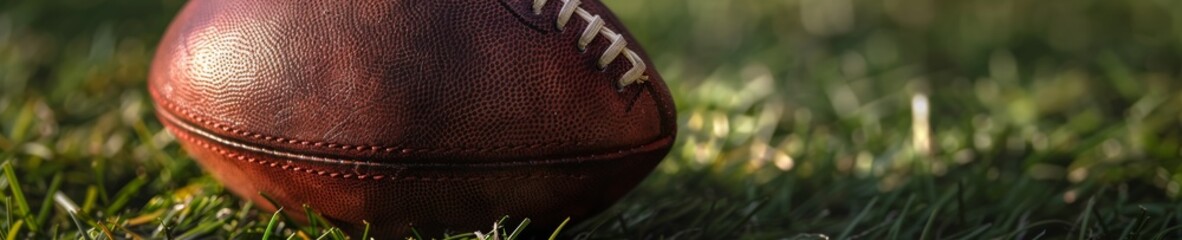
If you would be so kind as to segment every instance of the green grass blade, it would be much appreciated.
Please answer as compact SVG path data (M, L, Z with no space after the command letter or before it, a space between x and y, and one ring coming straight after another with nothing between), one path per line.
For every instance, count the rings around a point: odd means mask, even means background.
M525 218L514 230L508 237L507 240L515 240L524 230L526 226L530 223L530 219L529 218Z
M279 209L283 209L283 206L277 202L277 201L267 194L263 192L258 192L258 194L264 198L270 205ZM293 220L285 216L281 215L281 220L288 224L290 226L299 226L297 223L293 222ZM319 216L319 215L315 213L314 208L313 210L313 216ZM319 221L322 222L326 222L324 221Z
M316 240L319 240L324 239L329 236L333 230L334 229L329 229L329 230L324 232L317 237Z
M920 240L928 239L929 235L931 232L934 221L936 217L942 208L943 204L937 204L932 210L921 232Z
M178 236L177 235L177 239L193 239L210 234L221 227L225 225L225 223L220 221L215 222L206 222L202 223Z
M364 240L369 239L369 233L371 228L371 224L367 221L366 220L362 220L363 224L365 225L363 233L361 238L360 239Z
M1152 239L1164 239L1165 235L1172 231L1180 229L1182 229L1182 225L1177 225L1179 226L1175 226L1164 229L1158 232Z
M411 229L412 237L413 235L415 239L419 239L420 240L424 239L421 235L416 229L412 227Z
M842 232L837 239L848 239L849 235L858 224L865 218L867 214L873 210L879 198L877 196L872 199L866 206L852 221Z
M463 233L457 234L455 235L447 236L442 240L455 240L468 239L472 239L478 237L474 232L465 232ZM421 240L426 238L417 238Z
M5 225L8 226L12 226L14 223L12 214L14 213L13 208L12 210L13 201L14 201L11 196L9 196L5 195L4 201L5 207Z
M1144 206L1139 206L1141 212L1141 216L1132 224L1136 227L1131 235L1128 239L1141 239L1141 237L1149 220L1149 216L1147 214L1147 210ZM1126 235L1122 235L1122 237Z
M79 220L79 216L77 214L77 207L75 203L71 200L64 194L60 192L56 192L53 198L55 203L65 210L65 211L70 218L72 222L78 229L79 233L85 237L85 239L91 239L89 235L85 233L86 229L84 224Z
M1175 218L1169 217L1173 215L1177 212L1177 208L1165 214L1163 221L1161 221L1160 225L1159 223L1157 228L1159 232L1164 230L1174 225L1178 225L1179 224L1175 224L1171 225L1173 220L1175 220Z
M271 236L274 231L276 226L279 221L280 215L283 209L281 206L279 209L275 211L269 221L264 233L263 234L262 238L263 240L267 240L271 239Z
M17 220L8 231L6 240L16 240L16 237L19 232L19 231L23 224L23 220Z
M12 126L10 141L17 145L24 141L29 129L34 121L35 117L34 107L35 101L29 101L21 108L20 112Z
M1087 239L1088 231L1090 224L1091 216L1090 211L1091 213L1093 209L1095 204L1095 198L1094 196L1088 199L1087 205L1083 214L1082 223L1079 227L1079 230L1077 238L1082 240L1083 239Z
M902 211L899 215L899 218L895 220L888 234L888 239L899 239L898 236L900 234L902 223L906 221L906 217L908 214L915 198L915 195L910 195L908 198Z
M86 193L81 210L83 212L91 212L91 210L95 208L95 205L97 201L99 193L98 187L92 185L87 187Z
M759 213L762 209L768 205L768 201L765 199L761 199L749 206L748 211L741 219L741 221L735 221L732 226L723 231L722 233L732 233L736 231L743 226L750 223L753 219L757 213Z
M1011 239L1015 238L1020 234L1025 231L1027 231L1039 227L1047 225L1058 224L1068 227L1072 226L1073 223L1067 221L1061 220L1045 220L1031 223L1023 228L1017 229L1008 234L1005 235L1004 239Z
M18 209L18 214L26 214L30 213L30 208L26 201L23 191L16 176L15 172L12 166L11 161L5 161L0 167L2 167L6 177L9 182L9 186L13 195L16 204Z
M35 222L33 222L32 213L20 184L13 168L11 161L7 161L2 164L3 170L9 182L10 189L13 195L17 205L19 213L18 216L22 217L27 222L26 224L31 231L37 231L38 227Z
M141 188L148 183L148 178L141 176L132 180L119 191L117 192L113 201L104 212L109 215L113 215L117 212L123 209L133 196L139 193Z
M106 184L107 164L107 158L97 157L91 161L92 163L94 180L97 187L97 195L103 203L108 204L112 203L111 197L107 190ZM89 200L92 198L88 196L85 206L93 206L93 201ZM89 211L90 207L84 207L85 210Z
M986 224L982 226L960 238L958 239L969 240L976 239L980 239L979 235L985 232L993 226L992 224Z
M309 222L309 226L310 234L318 236L324 231L321 231L320 226L317 221L318 220L312 208L306 204L302 204L306 217Z
M38 213L36 218L38 225L44 225L48 219L50 215L50 211L53 205L54 197L47 196L44 200ZM62 173L58 172L60 173L55 174L51 181L50 187L46 193L57 193L61 186L63 181Z
M345 233L341 229L333 227L329 229L329 232L332 233L333 238L339 240L343 240L348 239L348 238Z
M335 227L331 227L326 230L325 230L323 234L316 238L317 240L326 239L332 239L343 240L348 239L341 230Z
M548 239L551 240L556 240L560 232L570 220L570 218L568 217L554 230Z

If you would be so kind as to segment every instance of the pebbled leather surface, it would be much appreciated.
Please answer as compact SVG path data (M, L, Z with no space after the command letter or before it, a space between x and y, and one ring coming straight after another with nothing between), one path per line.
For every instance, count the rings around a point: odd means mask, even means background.
M555 19L560 1L550 1L541 17L518 11L532 2L521 0L344 1L242 0L191 1L175 19L158 48L148 83L161 119L193 157L235 193L261 203L257 192L269 193L288 209L299 210L305 202L342 227L356 230L362 219L373 223L381 236L401 236L409 225L433 231L452 226L464 231L486 228L502 215L529 216L541 225L556 224L568 215L580 219L601 211L641 181L667 152L676 131L674 105L661 76L649 67L649 82L618 88L614 82L631 67L622 57L601 71L594 64L609 42L598 36L584 53L575 44L586 22L576 17L561 32L545 21ZM623 33L629 44L652 67L645 53L618 20L598 1L588 0L581 7L606 19L606 27Z
M648 71L652 83L617 89L612 82L631 66L620 58L602 72L593 64L608 42L598 37L584 54L575 48L580 31L541 32L526 25L503 5L492 1L240 1L193 1L177 18L160 46L149 84L160 105L175 114L240 141L315 154L358 155L384 162L489 162L583 154L634 146L673 133L673 105L657 72ZM599 2L588 1L582 7L609 18L608 28L623 29ZM573 19L569 29L581 30L585 22ZM628 38L631 49L638 50L634 39Z

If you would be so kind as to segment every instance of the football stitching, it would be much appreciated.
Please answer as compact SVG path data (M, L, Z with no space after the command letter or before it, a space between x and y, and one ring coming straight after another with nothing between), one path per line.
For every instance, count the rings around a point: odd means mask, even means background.
M185 122L168 112L164 111L158 115L169 129L186 134L194 134L209 140L231 148L265 154L289 160L299 160L317 163L326 164L380 167L406 168L410 166L439 167L447 167L458 166L455 163L448 164L426 163L419 162L413 163L388 163L364 161L336 158L329 158L302 154L294 152L267 149L265 146L252 146L248 143L227 139ZM478 167L494 167L517 166L517 164L528 165L580 162L589 161L581 158L600 158L605 155L622 154L631 154L637 152L653 151L662 148L668 148L673 140L672 135L666 135L650 142L627 149L620 149L602 153L581 155L575 158L531 161L501 162L485 164L473 163L463 163L459 166Z
M579 50L584 51L589 43L594 39L596 35L601 35L611 41L608 47L600 57L597 63L600 69L604 69L621 54L631 63L632 67L622 75L618 81L619 87L624 87L634 83L645 83L649 77L643 74L648 67L637 53L626 47L627 43L622 33L618 33L604 26L605 22L599 15L595 15L580 7L580 0L560 0L563 2L556 20L556 28L562 31L573 15L577 15L589 23L581 34L578 43ZM533 0L532 8L535 15L541 15L543 6L550 0Z
M335 172L324 170L315 169L310 167L300 167L290 163L281 164L275 162L243 155L229 151L222 147L214 146L214 145L190 135L184 131L177 131L179 137L191 141L204 148L229 158L256 164L263 166L285 170L335 178L366 180L366 179L377 180L387 179L397 181L397 180L416 181L491 181L539 179L560 178L567 178L581 180L587 178L587 176L578 174L564 175L528 175L508 176L486 177L465 177L443 176L432 177L410 176L396 176L356 174L343 172Z
M178 112L204 125L213 127L233 134L258 140L262 140L274 142L282 144L296 144L328 149L353 150L358 151L381 152L393 153L398 152L403 154L418 153L481 153L511 150L534 149L546 147L569 146L588 146L593 144L593 142L572 141L566 142L538 143L526 145L510 145L485 148L456 147L448 148L412 148L370 145L353 145L292 139L272 136L252 132L228 127L223 124L211 121L178 106L168 101L157 101L162 103L168 108Z

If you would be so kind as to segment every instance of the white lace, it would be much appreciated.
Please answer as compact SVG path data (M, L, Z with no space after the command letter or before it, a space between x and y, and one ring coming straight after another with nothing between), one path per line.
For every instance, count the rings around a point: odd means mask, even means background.
M626 47L627 43L621 34L617 33L610 29L604 27L604 21L600 16L591 14L584 9L579 7L580 0L557 0L563 2L563 4L557 18L556 26L561 31L575 13L588 24L581 34L578 43L578 47L580 51L584 51L597 34L602 36L611 41L610 45L600 57L598 61L598 68L604 69L621 54L631 63L632 68L623 74L618 81L619 86L623 87L634 83L647 81L647 76L642 75L646 69L645 64L638 54ZM533 0L533 6L534 14L540 15L542 12L542 7L550 0Z

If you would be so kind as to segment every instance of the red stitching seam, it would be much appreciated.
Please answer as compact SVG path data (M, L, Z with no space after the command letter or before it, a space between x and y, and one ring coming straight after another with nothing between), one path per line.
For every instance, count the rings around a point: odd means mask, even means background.
M417 153L443 153L466 152L483 152L512 150L533 149L547 147L571 145L571 143L576 146L585 146L593 144L578 141L568 142L562 142L540 143L528 145L519 145L503 146L488 148L466 148L462 147L448 148L435 148L431 149L425 148L407 148L386 146L368 145L353 145L292 139L265 135L248 131L231 128L222 124L211 121L201 117L168 101L157 101L162 103L168 108L180 112L186 116L207 126L211 126L234 134L259 140L263 140L270 141L282 144L296 144L321 148L332 149L364 151L375 152L384 151L388 153L399 152L404 154Z
M199 145L208 150L216 152L226 157L270 167L312 174L334 178L342 178L346 179L355 178L361 180L371 179L376 180L388 179L393 180L424 181L487 181L516 180L537 179L560 178L571 178L579 180L585 179L586 175L532 175L510 176L488 177L431 177L399 176L389 177L385 175L372 175L356 174L340 172L333 172L305 167L295 166L289 163L281 165L278 163L246 156L225 150L224 148L218 147L196 138L183 131L177 131L179 137L186 139Z

